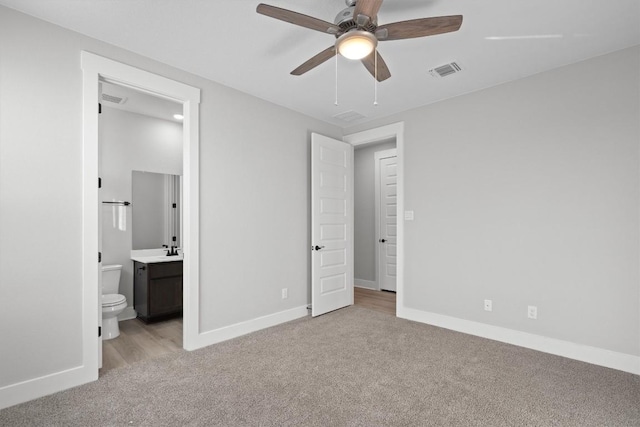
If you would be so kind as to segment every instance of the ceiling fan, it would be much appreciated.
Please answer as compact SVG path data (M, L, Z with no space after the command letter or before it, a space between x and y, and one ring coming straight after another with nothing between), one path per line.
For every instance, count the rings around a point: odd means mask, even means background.
M348 59L360 60L371 74L379 81L384 81L391 76L387 65L376 50L378 41L397 40L422 37L458 31L462 23L463 15L444 16L409 20L382 25L378 25L377 14L384 0L346 0L347 7L338 14L333 23L285 9L263 4L257 5L257 12L270 17L332 35L336 37L336 43L311 58L292 71L291 75L302 75L336 55L336 51Z

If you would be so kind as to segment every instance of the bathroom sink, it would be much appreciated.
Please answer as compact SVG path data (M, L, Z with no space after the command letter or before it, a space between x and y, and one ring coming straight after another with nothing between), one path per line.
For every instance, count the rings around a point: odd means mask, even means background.
M183 254L176 256L157 255L155 256L136 256L131 258L132 260L144 263L158 263L162 262L181 261L184 259Z

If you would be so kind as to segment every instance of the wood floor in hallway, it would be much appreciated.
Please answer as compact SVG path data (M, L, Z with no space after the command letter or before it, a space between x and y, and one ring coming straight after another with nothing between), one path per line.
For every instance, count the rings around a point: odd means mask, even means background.
M374 310L393 315L396 316L396 293L393 292L379 291L355 287L354 290L354 305L362 306L362 307Z

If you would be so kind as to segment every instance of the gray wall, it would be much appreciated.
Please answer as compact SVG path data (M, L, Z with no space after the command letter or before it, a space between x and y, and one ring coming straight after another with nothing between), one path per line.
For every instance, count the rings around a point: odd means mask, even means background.
M202 89L200 116L200 185L201 189L200 240L201 332L307 304L308 246L308 207L310 131L341 138L340 129L221 85L0 6L0 301L6 302L0 312L0 387L77 367L82 364L82 75L79 52L86 50ZM280 289L289 287L289 299L281 300ZM269 250L255 250L257 244L269 243ZM44 325L56 325L55 333L48 333Z
M101 193L102 200L120 200L133 201L132 188L132 170L182 175L182 124L111 108L104 107L100 119L100 162L103 185ZM112 207L104 205L102 209L103 231L102 249L103 253L103 265L120 263L123 267L120 283L120 293L126 297L128 306L133 308L133 266L130 257L132 246L132 232L134 225L132 214L135 204L126 208L127 216L127 229L123 231L113 227ZM163 227L162 208L157 217ZM131 316L132 312L123 312L123 316Z
M374 157L376 152L396 148L395 140L372 145L368 145L356 149L354 155L354 278L359 280L376 281L376 271L375 248L377 244L375 237L375 170Z
M378 122L350 128L346 134L404 120L405 124L405 209L415 211L415 222L406 222L404 306L634 355L640 355L639 204L640 77L640 47L635 47L400 114ZM526 318L527 305L538 305L538 321ZM493 313L482 311L484 298L493 299Z

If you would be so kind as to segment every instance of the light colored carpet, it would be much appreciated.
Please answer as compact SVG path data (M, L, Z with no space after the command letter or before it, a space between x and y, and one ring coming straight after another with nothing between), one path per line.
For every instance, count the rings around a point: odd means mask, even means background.
M400 319L359 307L351 307L314 319L304 318L193 352L181 352L108 372L96 382L0 411L0 426L109 426L409 426L640 426L640 377L634 375Z

